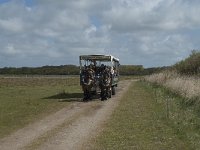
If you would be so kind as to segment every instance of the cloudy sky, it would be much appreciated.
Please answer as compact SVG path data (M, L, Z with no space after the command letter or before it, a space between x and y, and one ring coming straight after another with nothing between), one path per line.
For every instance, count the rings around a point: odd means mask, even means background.
M74 64L78 65L78 56L82 54L111 54L119 58L122 64L127 64L144 65L144 67L171 65L188 56L193 49L200 49L200 0L0 0L0 67L10 67L54 65Z

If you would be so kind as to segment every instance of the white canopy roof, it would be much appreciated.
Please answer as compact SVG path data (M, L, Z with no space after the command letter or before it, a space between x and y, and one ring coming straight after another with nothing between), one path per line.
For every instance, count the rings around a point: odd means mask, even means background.
M119 62L119 59L111 55L81 55L80 58L80 60L92 60L107 61L115 61Z

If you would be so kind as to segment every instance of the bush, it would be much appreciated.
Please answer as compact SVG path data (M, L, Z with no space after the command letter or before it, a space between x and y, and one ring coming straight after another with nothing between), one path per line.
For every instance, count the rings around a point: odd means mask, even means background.
M193 50L190 56L184 60L181 61L174 65L174 67L179 73L189 75L196 75L200 74L200 51L194 50Z

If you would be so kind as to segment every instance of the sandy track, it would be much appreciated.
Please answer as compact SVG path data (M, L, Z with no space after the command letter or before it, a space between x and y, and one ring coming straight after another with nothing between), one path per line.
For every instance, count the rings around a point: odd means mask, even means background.
M110 116L112 112L116 107L120 99L123 94L128 88L131 82L129 81L124 81L119 83L117 90L117 94L110 99L106 101L102 101L98 100L89 102L88 103L76 102L72 104L68 107L61 110L52 115L48 116L40 121L39 121L24 128L19 130L11 135L0 140L0 150L14 150L31 148L35 149L50 150L55 150L55 149L59 150L82 149L84 145L90 138L95 136L100 130L102 125ZM39 141L43 135L47 134L42 138L46 138L42 143ZM58 128L59 126L59 130L55 130ZM39 143L40 144L34 144Z

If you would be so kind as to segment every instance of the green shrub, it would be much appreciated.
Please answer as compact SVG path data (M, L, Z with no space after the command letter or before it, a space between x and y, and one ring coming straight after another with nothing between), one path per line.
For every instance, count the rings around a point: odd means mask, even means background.
M200 51L194 50L193 50L190 56L184 60L181 61L175 64L174 67L179 73L189 75L195 75L200 74Z

